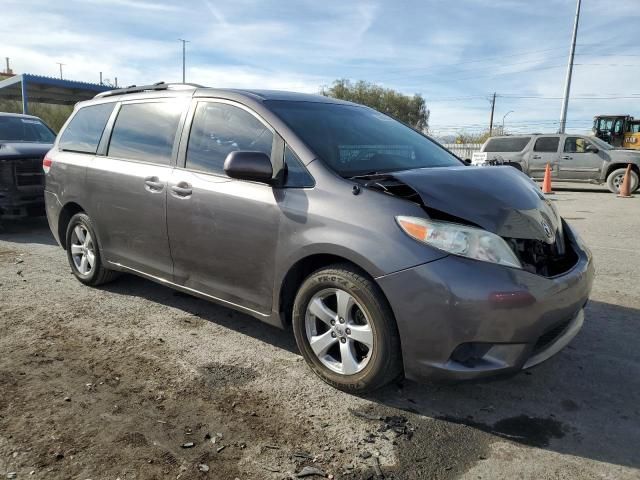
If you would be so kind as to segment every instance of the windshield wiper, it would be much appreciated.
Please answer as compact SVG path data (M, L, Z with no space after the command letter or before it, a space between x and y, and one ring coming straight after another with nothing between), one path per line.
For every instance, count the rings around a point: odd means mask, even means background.
M365 173L356 175L348 177L346 178L351 179L367 179L375 177L381 177L388 176L391 172L392 171L387 171L383 172L379 171L373 171Z

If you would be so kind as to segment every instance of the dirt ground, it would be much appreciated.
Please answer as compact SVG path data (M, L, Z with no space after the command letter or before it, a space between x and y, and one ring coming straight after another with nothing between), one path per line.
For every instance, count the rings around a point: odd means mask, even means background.
M44 220L8 224L0 235L0 475L10 478L83 479L286 479L313 468L335 479L639 479L640 467L640 196L624 200L606 192L592 191L560 191L553 198L563 215L574 224L594 251L598 274L583 330L567 349L537 368L506 379L454 385L419 385L406 381L364 398L333 390L313 375L298 353L292 335L225 308L178 293L148 281L126 275L99 290L83 286L70 273L64 251L55 245Z

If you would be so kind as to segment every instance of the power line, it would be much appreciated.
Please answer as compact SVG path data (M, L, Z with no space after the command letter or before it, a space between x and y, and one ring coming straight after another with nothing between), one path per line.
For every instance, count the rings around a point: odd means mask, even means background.
M578 96L572 96L570 100L612 100L623 99L640 100L640 94L616 95L595 96L599 94L583 94ZM552 96L526 95L512 94L497 94L497 97L509 100L562 100L564 97ZM454 101L482 100L486 99L486 95L482 95L462 97L430 97L426 94L425 97L427 103L445 102Z

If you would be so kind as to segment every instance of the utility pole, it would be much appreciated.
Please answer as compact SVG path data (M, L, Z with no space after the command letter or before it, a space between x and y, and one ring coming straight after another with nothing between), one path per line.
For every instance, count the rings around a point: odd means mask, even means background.
M67 65L66 64L58 62L55 62L59 65L60 79L63 79L63 68L62 70L63 65Z
M177 39L182 42L182 83L186 83L186 71L185 73L186 67L186 43L191 43L187 40L181 39Z
M571 45L567 70L564 93L559 129L559 133L565 133L566 123L572 76L574 61L576 43L581 5L581 0L577 0L577 5L574 25Z
M490 119L489 132L489 136L492 136L493 130L494 117L495 107L496 98L496 94L494 91L491 102L491 112Z

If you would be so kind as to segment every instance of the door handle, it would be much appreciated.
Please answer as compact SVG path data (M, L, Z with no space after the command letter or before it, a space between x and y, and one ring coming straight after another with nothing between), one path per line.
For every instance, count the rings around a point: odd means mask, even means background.
M164 187L164 183L159 181L159 178L156 176L152 176L144 178L145 188L149 191L158 192L162 191Z
M539 155L534 155L532 158L537 160L543 158Z
M192 188L190 184L186 182L179 182L179 183L171 187L171 191L173 192L174 196L183 197L183 198L188 197L192 195Z
M570 160L573 158L570 156L567 155L560 157L564 160Z

